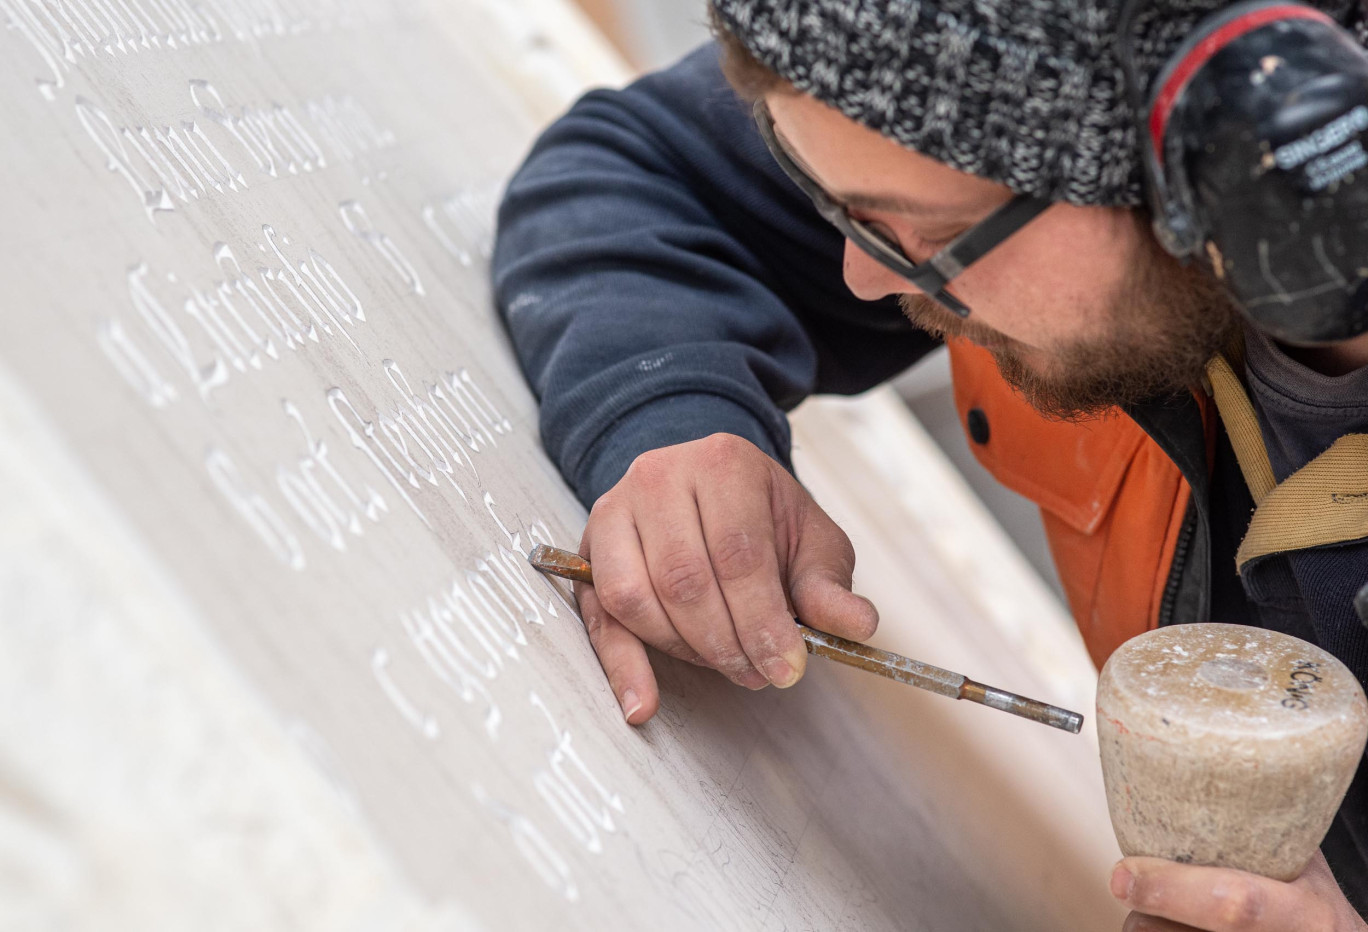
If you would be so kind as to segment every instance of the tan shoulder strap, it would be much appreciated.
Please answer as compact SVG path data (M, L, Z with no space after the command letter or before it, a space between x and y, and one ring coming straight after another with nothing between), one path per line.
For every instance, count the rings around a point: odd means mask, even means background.
M1218 355L1208 362L1206 371L1216 403L1230 439L1242 472L1257 507L1277 485L1254 409L1240 378L1224 356Z
M1225 357L1217 356L1207 365L1207 373L1218 408L1257 509L1235 559L1240 572L1248 561L1269 554L1336 544L1368 537L1368 434L1351 434L1341 437L1331 447L1280 484L1276 483L1254 409L1239 377Z

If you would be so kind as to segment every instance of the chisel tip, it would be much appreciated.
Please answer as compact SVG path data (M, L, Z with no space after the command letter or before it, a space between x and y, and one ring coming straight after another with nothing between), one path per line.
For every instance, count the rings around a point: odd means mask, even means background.
M587 583L593 582L590 564L580 556L571 552L539 544L533 547L528 555L529 562L537 569L560 577Z

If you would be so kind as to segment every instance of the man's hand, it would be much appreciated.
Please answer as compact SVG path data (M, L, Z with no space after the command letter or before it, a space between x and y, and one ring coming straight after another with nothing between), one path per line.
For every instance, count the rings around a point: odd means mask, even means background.
M642 724L656 713L660 697L644 644L689 662L714 668L739 684L755 690L767 685L792 686L805 672L806 650L793 619L795 614L814 627L855 640L868 639L877 627L877 613L871 602L850 593L855 556L849 539L789 474L752 444L734 435L719 434L640 455L620 482L594 504L578 552L593 564L594 586L577 584L576 592L590 639L629 724Z
M1113 871L1111 893L1134 910L1123 924L1123 932L1306 932L1363 932L1368 926L1342 894L1322 854L1318 851L1304 873L1295 881L1286 883L1235 870L1184 865L1156 858L1133 857L1122 860Z

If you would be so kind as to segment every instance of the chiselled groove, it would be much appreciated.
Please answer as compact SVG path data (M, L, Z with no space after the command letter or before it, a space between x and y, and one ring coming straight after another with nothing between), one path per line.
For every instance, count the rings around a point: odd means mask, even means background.
M106 60L180 49L238 43L253 47L265 40L374 24L385 17L385 6L359 3L348 0L317 0L307 3L292 3L285 0L45 0L0 0L0 25L9 25L24 41L43 68L33 79L42 95L50 101L66 86L65 76L85 60Z
M128 269L127 292L143 328L203 400L228 383L233 373L246 373L282 359L282 350L295 351L325 338L338 338L355 347L348 330L365 322L364 310L356 294L328 260L312 247L291 250L292 241L267 224L256 250L268 259L249 266L228 244L216 244L212 253L223 277L203 285L184 284L174 272L156 276L146 262ZM127 326L116 318L117 327L106 321L103 349L126 378L153 407L164 407L181 397Z
M269 181L328 169L331 158L354 166L365 184L388 177L384 169L375 167L376 156L396 145L395 135L381 126L354 98L328 95L293 106L278 103L229 105L215 84L202 79L189 80L189 107L171 117L134 123L118 123L99 102L79 94L72 101L78 121L103 159L107 170L118 175L133 193L150 220L206 197L240 193L257 181ZM405 261L397 246L382 234L372 232L361 211L360 235L375 237L398 262ZM349 229L359 225L343 210Z

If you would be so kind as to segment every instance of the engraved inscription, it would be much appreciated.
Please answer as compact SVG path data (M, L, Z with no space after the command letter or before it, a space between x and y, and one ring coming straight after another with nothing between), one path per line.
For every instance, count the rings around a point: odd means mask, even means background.
M248 488L231 457L219 449L211 447L206 456L206 469L213 484L257 535L275 558L293 570L303 570L306 564L305 557L297 539L274 508L261 496Z
M472 796L495 818L508 829L513 838L515 846L540 878L567 901L573 903L579 900L580 894L571 874L569 865L530 820L489 796L482 786L475 784L472 788Z
M546 704L534 690L529 697L530 703L543 714L555 737L555 744L547 756L548 770L538 772L534 777L534 785L565 828L591 853L601 853L603 848L599 832L612 833L617 829L612 813L624 813L624 808L619 795L609 792L575 751L571 734L559 727Z
M356 200L349 200L339 204L339 212L347 228L350 232L375 250L401 278L409 292L420 297L427 294L415 267L386 233L375 230L363 207Z
M29 47L41 64L42 73L34 79L44 99L53 100L66 85L66 76L83 60L141 55L156 51L213 45L230 41L254 45L267 38L294 36L305 32L354 27L375 20L384 13L384 5L365 5L343 0L313 0L304 4L277 0L55 0L0 0L0 21Z
M356 347L347 329L365 322L365 312L353 290L325 257L309 246L300 251L305 258L289 258L285 251L292 243L268 224L262 227L263 237L257 249L279 263L258 265L252 274L246 273L234 250L223 242L215 245L212 256L224 277L202 287L182 286L174 272L163 276L167 287L153 287L153 275L145 262L130 268L127 279L130 300L147 332L203 400L228 383L234 371L241 373L281 359L280 346L292 351L337 335ZM101 347L127 382L154 407L166 407L179 397L150 361L151 357L118 319L103 321Z
M500 190L493 185L481 188L462 191L429 203L422 209L422 217L425 225L443 249L465 266L472 266L477 259L487 261L492 255L494 229L492 219Z
M103 157L106 169L118 175L133 192L149 220L207 196L235 193L249 188L244 166L257 177L275 179L327 169L330 158L323 141L331 142L341 159L360 170L363 183L370 183L373 155L396 144L394 134L385 129L352 98L325 97L293 107L274 102L264 106L245 104L230 106L215 85L201 78L189 81L190 112L172 119L120 125L97 102L81 94L73 99L77 120ZM386 241L384 247L397 253L397 247ZM205 130L211 128L217 142Z
M386 696L403 717L421 734L427 739L435 741L441 734L440 727L433 716L420 710L416 704L408 698L395 682L388 672L390 658L387 649L377 647L373 652L370 665L372 673Z
M169 431L191 412L210 419L214 433L200 460L217 506L212 519L252 542L253 568L295 588L311 567L321 580L337 578L370 547L388 548L419 530L405 510L442 539L413 565L448 557L452 544L471 548L449 563L430 593L385 616L381 633L354 662L369 668L370 700L393 711L393 730L465 760L473 742L498 752L493 773L520 790L524 812L471 785L474 801L504 831L533 873L569 904L581 897L570 856L598 855L623 835L626 808L588 734L575 741L573 715L530 687L549 624L578 621L568 590L529 568L527 550L554 537L544 521L526 518L516 489L499 481L510 460L529 451L495 394L456 359L428 368L386 355L384 319L433 312L426 301L443 272L422 263L438 247L455 261L443 265L476 268L491 257L497 184L475 185L402 203L409 175L371 196L337 188L390 181L400 141L356 94L334 85L311 96L277 99L268 82L214 67L183 85L163 112L147 113L137 95L100 80L109 58L355 25L347 0L155 0L0 0L1 36L34 66L39 93L52 100L95 179L132 215L135 197L147 244L131 254L115 309L96 321L92 336L113 370ZM281 222L211 243L204 229L293 184L324 198L336 247L360 259L360 266L335 263ZM167 249L181 236L202 243L201 268L168 268ZM271 400L270 420L234 437L232 428L258 392ZM303 396L274 387L300 375L321 380ZM420 221L436 243L412 244L402 235ZM261 439L273 431L280 448L262 458Z

